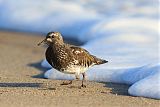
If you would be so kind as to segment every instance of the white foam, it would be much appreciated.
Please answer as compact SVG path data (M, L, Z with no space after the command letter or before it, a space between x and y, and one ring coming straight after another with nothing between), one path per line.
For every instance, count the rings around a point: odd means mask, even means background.
M128 90L129 94L131 95L138 96L149 97L153 98L160 99L160 71L158 71L154 73L143 79L142 79L131 86Z
M41 62L41 66L47 68L52 68L52 66L48 63L46 59Z

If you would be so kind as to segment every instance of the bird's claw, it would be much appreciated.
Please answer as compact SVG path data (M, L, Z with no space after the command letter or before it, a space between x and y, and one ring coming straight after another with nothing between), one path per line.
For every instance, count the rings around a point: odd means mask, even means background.
M86 88L86 85L82 84L81 87Z

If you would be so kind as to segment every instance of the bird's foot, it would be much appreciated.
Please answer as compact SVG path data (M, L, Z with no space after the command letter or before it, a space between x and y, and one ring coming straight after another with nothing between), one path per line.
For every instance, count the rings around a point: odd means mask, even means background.
M81 87L86 88L86 85L82 84Z
M70 82L64 82L60 85L67 85L72 84L72 81L68 81Z

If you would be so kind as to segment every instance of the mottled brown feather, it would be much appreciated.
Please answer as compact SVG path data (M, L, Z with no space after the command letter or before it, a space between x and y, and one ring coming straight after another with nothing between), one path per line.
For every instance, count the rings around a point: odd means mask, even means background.
M70 47L73 53L76 60L80 60L79 61L78 65L80 65L88 67L94 65L100 64L101 61L104 61L92 55L86 50L82 48L75 46L77 47L72 46Z

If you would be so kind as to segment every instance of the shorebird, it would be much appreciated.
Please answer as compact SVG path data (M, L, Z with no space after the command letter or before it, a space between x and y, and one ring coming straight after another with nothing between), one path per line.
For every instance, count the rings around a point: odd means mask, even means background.
M95 65L98 65L103 64L108 62L108 61L98 58L97 57L92 55L86 50L80 47L72 45L65 43L64 43L62 35L58 32L49 32L46 36L46 37L42 42L38 43L38 46L43 43L48 45L48 47L45 53L46 59L51 66L57 70L63 73L72 74L74 74L77 80L81 79L80 78L80 74L82 74L82 82L81 87L86 87L84 84L85 79L86 81L86 74L85 72L91 67ZM67 85L72 83L72 81L68 82L70 83L64 83L61 85Z

